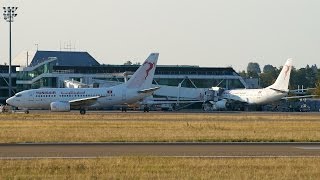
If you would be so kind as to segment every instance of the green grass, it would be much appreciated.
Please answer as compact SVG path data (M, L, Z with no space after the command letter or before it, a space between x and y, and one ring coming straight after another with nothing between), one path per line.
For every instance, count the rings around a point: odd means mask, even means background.
M0 160L0 179L319 179L320 175L320 158L174 158L152 157L113 157L115 158L95 159L62 159L22 160Z
M45 114L0 114L0 143L35 142L134 142L138 141L145 142L243 142L320 142L320 115L270 114L209 114L155 113L146 114L140 113L123 114L119 113L89 114L84 116L73 113L49 113Z

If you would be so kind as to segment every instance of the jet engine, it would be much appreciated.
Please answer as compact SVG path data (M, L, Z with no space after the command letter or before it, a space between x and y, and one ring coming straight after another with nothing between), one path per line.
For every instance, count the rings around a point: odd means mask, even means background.
M222 100L216 102L212 101L209 102L213 105L212 106L213 110L226 110L228 107L228 101L226 99L222 99Z
M51 111L56 112L66 112L70 111L70 103L68 102L52 102L50 105Z

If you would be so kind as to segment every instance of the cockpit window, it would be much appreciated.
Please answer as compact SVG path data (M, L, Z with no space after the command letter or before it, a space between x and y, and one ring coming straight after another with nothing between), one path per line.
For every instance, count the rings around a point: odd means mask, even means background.
M21 97L23 95L21 94L16 94L15 96L17 97Z

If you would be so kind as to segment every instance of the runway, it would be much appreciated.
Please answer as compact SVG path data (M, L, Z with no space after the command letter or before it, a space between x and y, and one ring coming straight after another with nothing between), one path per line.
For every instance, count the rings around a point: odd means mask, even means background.
M60 144L0 144L0 159L17 159L40 158L92 158L101 157L124 156L154 156L177 157L320 157L320 143L64 143Z

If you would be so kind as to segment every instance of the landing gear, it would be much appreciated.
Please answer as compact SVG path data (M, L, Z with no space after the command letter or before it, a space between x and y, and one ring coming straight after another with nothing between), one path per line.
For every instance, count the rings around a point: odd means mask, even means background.
M122 107L121 110L123 112L127 112L127 108L126 107Z
M29 110L25 110L25 112L24 110L25 114L29 114Z
M80 114L82 115L86 114L86 110L84 109L80 109Z
M149 112L150 110L151 109L147 106L144 106L144 112Z

